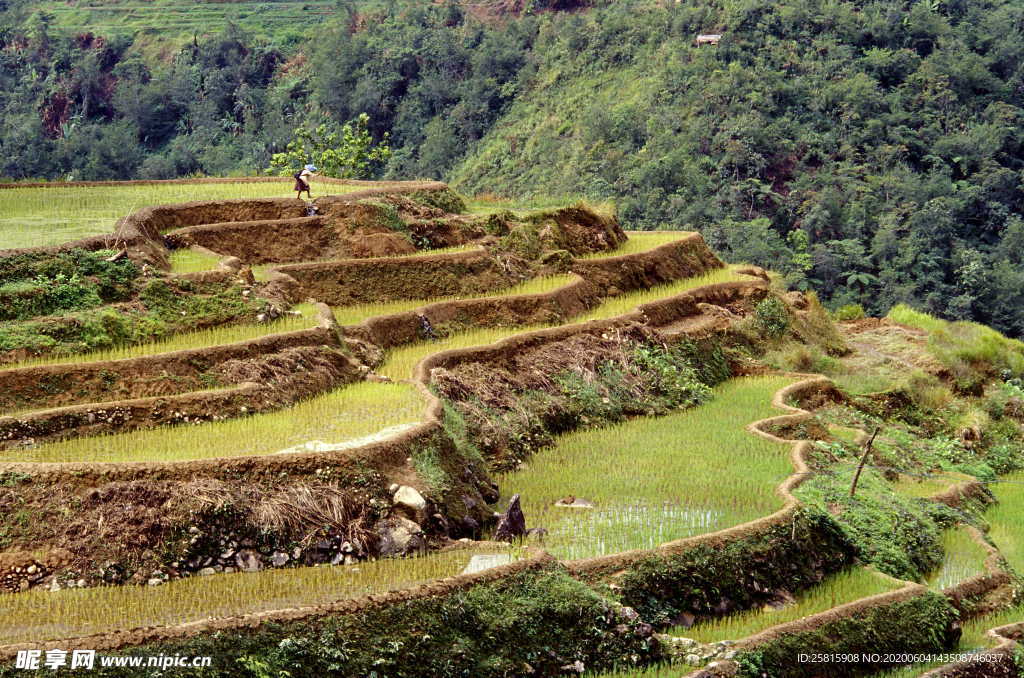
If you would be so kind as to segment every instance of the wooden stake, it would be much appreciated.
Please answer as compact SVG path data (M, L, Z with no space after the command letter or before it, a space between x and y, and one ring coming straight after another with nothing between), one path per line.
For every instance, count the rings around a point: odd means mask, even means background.
M865 465L872 448L873 442L880 430L880 426L877 426L864 448L864 452L861 458L854 476L850 490L850 498L854 497L856 489L862 470Z

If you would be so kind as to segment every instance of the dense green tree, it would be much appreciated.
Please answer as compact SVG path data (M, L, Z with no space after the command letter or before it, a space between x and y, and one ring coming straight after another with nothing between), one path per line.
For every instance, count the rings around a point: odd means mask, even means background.
M319 173L336 178L365 178L371 175L373 166L383 162L390 156L390 149L387 143L387 133L380 143L375 144L367 129L368 115L364 114L336 129L325 123L313 130L298 128L295 132L295 139L288 143L285 152L273 154L268 172L283 176L289 176L301 170L307 164L315 164Z

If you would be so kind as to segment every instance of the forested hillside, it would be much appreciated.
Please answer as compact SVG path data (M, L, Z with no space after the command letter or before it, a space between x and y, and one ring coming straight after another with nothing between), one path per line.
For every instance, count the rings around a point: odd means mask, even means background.
M378 176L445 178L465 193L493 192L510 196L571 195L614 199L628 228L698 228L728 259L752 261L785 272L795 285L816 288L832 307L859 302L876 314L901 300L946 317L975 319L1017 336L1024 334L1024 223L1022 213L1024 6L1010 2L785 0L768 4L746 0L659 2L544 2L441 4L399 1L367 7L344 2L319 23L280 35L252 35L235 25L172 48L138 36L67 33L32 1L0 1L0 176L103 179L253 172L266 167L300 124L341 123L366 112L376 139L389 132L392 155ZM724 33L718 47L695 47L695 34Z

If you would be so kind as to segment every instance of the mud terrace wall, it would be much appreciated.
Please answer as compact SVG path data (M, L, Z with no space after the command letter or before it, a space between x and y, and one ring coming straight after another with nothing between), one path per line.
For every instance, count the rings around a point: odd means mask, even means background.
M167 235L167 241L176 248L202 246L223 256L234 256L254 265L268 263L334 258L329 255L336 236L322 216L302 216L298 217L239 222L213 223L174 230Z
M645 288L668 281L697 275L725 265L709 249L700 234L694 233L684 238L655 248L647 252L594 259L581 259L573 263L572 270L601 288L605 294L614 295L622 291Z
M331 262L284 265L276 268L278 272L289 276L297 281L303 296L312 297L333 305L342 305L482 293L508 286L515 281L500 269L488 253L481 251L470 251L452 254L423 255L377 259L351 259Z

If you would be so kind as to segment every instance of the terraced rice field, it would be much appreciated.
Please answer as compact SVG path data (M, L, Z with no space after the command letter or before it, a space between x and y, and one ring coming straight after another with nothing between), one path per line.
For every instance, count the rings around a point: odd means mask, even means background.
M574 320L579 322L612 317L630 312L640 305L649 303L680 294L698 287L725 282L750 280L750 277L736 272L741 266L737 265L714 270L701 275L682 279L673 282L633 291L607 299L601 305Z
M503 498L519 493L529 525L548 529L542 546L562 559L576 559L659 545L672 540L721 529L770 514L782 506L774 488L793 472L788 445L775 443L746 432L743 424L781 413L770 406L773 394L793 380L778 376L736 378L717 387L712 401L695 408L658 418L639 418L605 428L576 432L560 437L554 447L539 452L521 469L502 476L499 481ZM592 503L595 508L566 508L553 505L569 495Z
M991 487L999 502L988 509L985 516L990 525L989 537L999 548L1001 553L1017 572L1024 572L1024 472L1016 472L1003 477Z
M377 372L393 379L410 379L416 365L423 359L439 351L490 344L523 332L546 327L542 325L491 328L485 328L459 333L430 342L426 341L397 348L390 351L385 363ZM730 268L713 271L708 274L684 279L645 290L640 290L607 299L588 312L571 320L576 323L599 319L606 319L628 313L641 304L676 295L703 285L732 280L747 279ZM530 283L518 289L521 294L530 294L542 291L549 291L569 282L568 277L541 279L536 282L537 288L529 287ZM550 289L539 289L547 285Z
M207 200L278 197L293 197L291 179L283 179L279 182L167 184L143 185L116 185L96 187L62 186L58 184L44 188L15 188L0 190L0 249L31 247L57 244L89 236L110 233L118 219L145 206ZM336 195L361 188L332 184L326 192Z
M507 555L511 561L522 554L515 548L497 551L466 549L430 553L424 556L363 562L353 566L324 566L212 575L175 580L160 586L121 586L81 589L67 589L56 592L36 590L6 597L0 611L0 645L77 637L118 629L124 630L148 626L168 626L275 610L321 605L411 587L421 583L460 574L474 555Z
M868 568L854 568L830 576L820 584L799 594L795 601L776 609L769 607L744 612L697 624L690 628L678 627L669 632L673 635L690 638L706 643L724 640L738 640L759 633L777 625L829 610L834 607L870 596L893 591L905 584Z
M641 548L730 526L772 513L782 505L775 487L792 473L789 447L747 433L743 424L778 413L770 406L773 394L793 379L777 375L733 379L715 389L715 400L696 409L563 436L555 447L536 455L527 467L502 478L502 495L523 492L528 520L549 530L544 547L560 558L579 558ZM541 326L512 326L477 328L390 349L377 373L391 378L394 383L360 382L312 397L281 411L228 418L219 421L90 437L0 451L0 462L162 462L351 449L384 438L422 422L425 402L410 380L418 363L438 351L489 344ZM0 644L66 638L143 626L164 626L337 601L398 589L461 572L476 552L463 550L415 558L361 563L357 566L284 569L190 577L158 586L26 591L0 608ZM89 232L109 232L113 219L145 204L207 198L289 194L288 183L84 188L80 197L73 188L31 189L37 197L47 191L69 191L58 242ZM160 342L72 356L53 356L21 364L34 365L112 360L220 345L315 326L317 315L312 304L305 304L296 313L269 324L240 324L171 337ZM607 299L569 323L620 316L643 304L717 282L746 279L731 267ZM375 316L412 310L443 298L333 308L340 325L353 325ZM550 292L574 283L573 274L535 279L478 297L525 295ZM679 232L631 234L631 240L609 256L640 253L679 239ZM171 254L172 269L178 273L209 270L217 265L217 256L185 249ZM570 494L594 503L594 509L555 509L554 501ZM0 243L6 232L0 219ZM188 190L187 198L170 194Z

